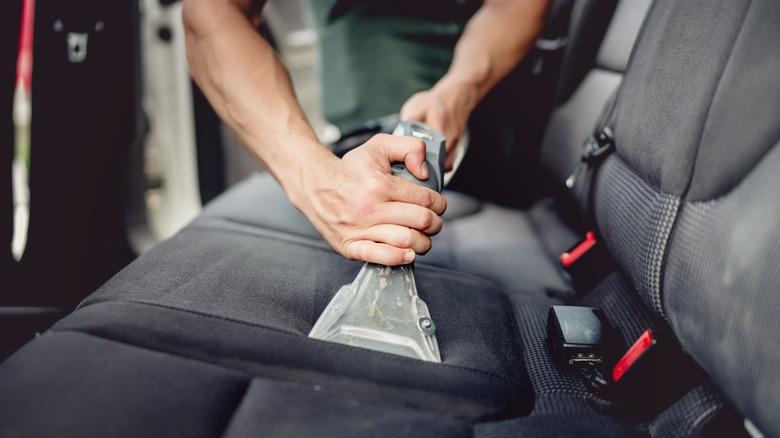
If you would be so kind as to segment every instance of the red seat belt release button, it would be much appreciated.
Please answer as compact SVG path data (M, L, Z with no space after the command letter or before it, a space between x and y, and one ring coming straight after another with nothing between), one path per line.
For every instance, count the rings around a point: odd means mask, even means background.
M629 349L613 368L613 381L617 382L634 363L655 343L651 330L646 330Z
M573 264L592 248L597 243L593 232L587 232L585 239L574 248L560 255L560 260L564 267L569 267Z

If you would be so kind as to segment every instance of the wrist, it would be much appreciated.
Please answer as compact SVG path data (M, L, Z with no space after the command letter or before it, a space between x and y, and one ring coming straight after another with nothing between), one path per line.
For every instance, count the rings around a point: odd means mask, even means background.
M331 167L331 163L340 159L318 141L307 139L296 148L295 161L290 163L288 168L284 170L284 174L274 175L284 190L293 206L306 214L309 208L307 195L316 189L314 179L325 169Z
M475 81L467 78L459 78L448 75L446 75L430 90L437 95L449 114L457 120L459 124L465 125L470 115L480 100L479 84Z

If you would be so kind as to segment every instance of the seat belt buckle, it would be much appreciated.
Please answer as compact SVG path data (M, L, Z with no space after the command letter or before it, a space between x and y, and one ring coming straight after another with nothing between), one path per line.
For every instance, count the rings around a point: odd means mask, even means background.
M578 295L583 295L589 291L605 278L608 274L614 270L614 263L601 239L592 231L588 231L585 236L566 251L560 255L559 260L562 268L569 275Z
M608 355L611 333L610 327L603 311L598 308L575 306L552 306L548 312L547 329L547 343L552 354L564 365L569 365L578 370L585 383L593 390L597 392L606 389L610 382L606 371L610 362Z

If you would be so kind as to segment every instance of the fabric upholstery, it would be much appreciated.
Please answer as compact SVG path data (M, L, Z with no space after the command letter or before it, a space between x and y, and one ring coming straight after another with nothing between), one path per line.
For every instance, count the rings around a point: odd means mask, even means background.
M718 2L702 1L655 2L649 13L648 23L639 40L623 87L620 94L615 132L618 154L649 184L663 192L680 197L688 187L703 127L722 71L728 59L744 17L747 1Z
M642 24L653 0L642 0L633 2L619 2L596 57L596 64L599 69L616 72L626 72L634 45L642 28Z
M777 77L780 66L780 57L774 49L780 40L780 27L775 25L780 19L780 6L775 2L760 1L751 3L736 39L709 109L688 197L693 201L712 199L722 195L738 184L745 175L752 170L775 143L780 134L780 126L777 122L778 104L780 100L780 82ZM736 7L729 2L728 8Z
M256 436L260 430L264 436L310 436L339 438L367 436L378 437L391 437L419 435L464 438L472 436L472 427L463 421L437 416L408 407L379 402L315 386L294 385L267 379L254 379L224 434L225 438Z
M660 298L662 271L667 242L676 216L680 200L672 195L659 192L643 180L617 156L612 156L603 164L597 179L594 199L596 216L602 233L613 257L636 286L647 306L663 315Z
M227 424L228 414L238 405L250 380L240 372L194 360L102 339L84 333L65 331L49 331L5 361L0 369L0 379L3 389L0 394L0 432L5 437L60 436L98 437L103 436L145 436L154 437L177 436L205 437L218 435Z
M443 360L442 365L310 339L306 335L337 290L354 279L362 263L347 261L329 249L225 226L222 230L189 228L140 258L85 301L75 313L56 325L55 329L79 330L114 340L231 366L259 375L341 388L350 388L356 393L401 402L427 410L470 419L520 414L529 409L532 398L525 374L521 349L509 305L497 287L474 276L418 265L415 272L420 297L427 303L437 327L437 336Z
M664 284L664 307L681 342L712 376L714 380L742 411L766 433L773 435L780 434L780 426L776 414L780 398L780 353L775 346L776 334L780 332L780 320L776 317L780 311L777 289L780 278L779 256L775 237L780 231L777 219L780 209L776 191L779 183L780 150L776 144L770 152L738 186L725 196L709 201L688 202L683 205L678 225L671 241Z

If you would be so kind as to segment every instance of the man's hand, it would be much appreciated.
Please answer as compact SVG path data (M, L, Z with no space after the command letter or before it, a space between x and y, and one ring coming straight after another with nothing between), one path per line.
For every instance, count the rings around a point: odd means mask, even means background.
M364 145L346 154L342 160L335 157L306 170L302 178L302 192L292 202L306 215L333 249L349 259L362 260L385 265L398 265L412 262L417 254L425 254L431 247L430 235L438 233L443 225L440 216L446 208L446 199L436 192L392 175L390 164L394 162L404 162L407 168L419 179L425 179L430 175L425 163L425 143L417 138L379 134Z
M401 120L409 120L422 122L436 129L445 136L447 154L444 171L451 170L453 161L454 151L465 129L469 117L476 103L476 92L467 93L474 88L444 81L440 81L436 86L429 90L416 93L406 101L400 112Z

